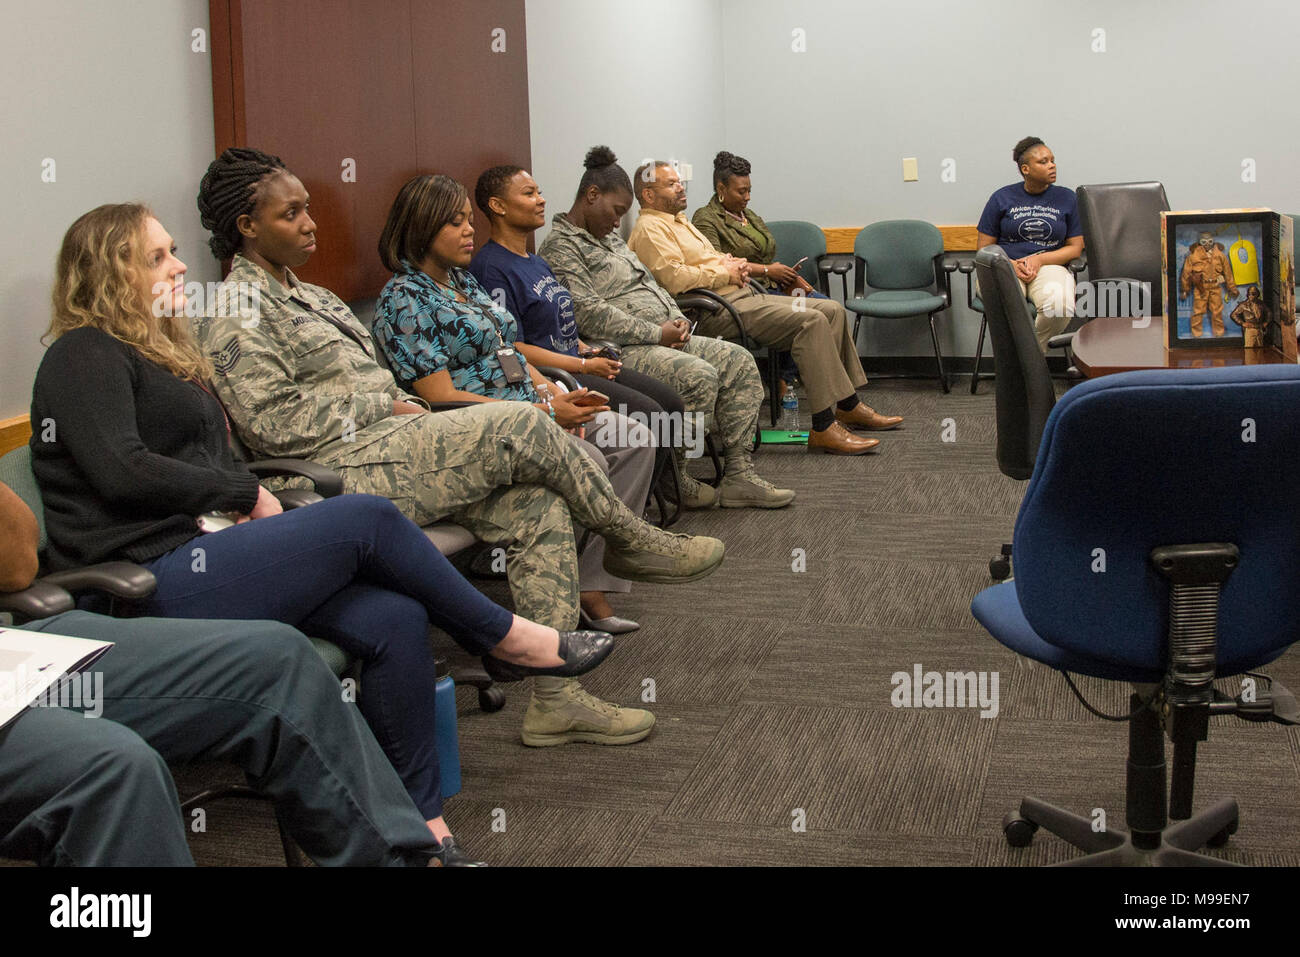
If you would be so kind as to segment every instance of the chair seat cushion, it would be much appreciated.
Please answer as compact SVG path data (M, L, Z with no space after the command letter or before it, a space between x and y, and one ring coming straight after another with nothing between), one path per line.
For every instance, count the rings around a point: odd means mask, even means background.
M1163 671L1099 660L1062 649L1048 643L1035 633L1025 618L1015 588L1015 581L1011 580L987 588L976 595L971 607L974 617L1001 643L1017 653L1059 670L1110 680L1144 683L1160 682L1164 675ZM1246 669L1262 666L1268 661L1224 661L1215 669L1219 677L1241 674ZM1284 653L1283 649L1267 659L1274 660Z
M422 529L429 540L446 556L450 556L474 544L477 540L472 533L457 525L445 522L441 522L426 526Z
M317 653L336 676L341 676L351 665L352 659L339 647L325 640L316 638L309 638L310 642Z
M919 290L885 290L871 293L864 297L851 299L846 302L846 307L854 312L867 316L883 318L901 318L927 314L944 309L947 305L946 298Z

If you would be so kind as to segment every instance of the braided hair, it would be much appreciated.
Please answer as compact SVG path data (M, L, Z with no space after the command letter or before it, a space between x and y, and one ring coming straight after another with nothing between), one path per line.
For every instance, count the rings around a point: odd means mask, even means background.
M280 158L251 148L229 148L210 164L201 182L197 203L202 225L210 231L209 247L218 260L230 259L241 249L242 239L237 223L240 216L253 215L260 199L261 187L268 178L282 172L287 172L287 168Z
M591 186L595 186L601 193L620 192L634 193L632 185L625 170L617 164L617 157L608 146L595 146L588 151L584 160L585 171L580 181L577 193L579 197Z
M742 176L748 176L752 173L750 161L726 151L721 151L715 155L713 163L713 173L714 187L725 184L733 177Z

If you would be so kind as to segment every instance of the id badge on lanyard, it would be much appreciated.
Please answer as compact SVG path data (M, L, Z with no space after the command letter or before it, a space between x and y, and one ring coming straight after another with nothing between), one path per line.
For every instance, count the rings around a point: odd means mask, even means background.
M504 375L507 384L515 384L524 381L527 377L522 364L515 350L510 347L502 347L496 351L496 357Z

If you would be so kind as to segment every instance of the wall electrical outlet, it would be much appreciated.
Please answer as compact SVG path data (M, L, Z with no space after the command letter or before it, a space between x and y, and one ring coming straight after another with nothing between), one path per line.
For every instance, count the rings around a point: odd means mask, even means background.
M679 176L683 182L688 182L692 179L693 173L693 168L691 163L681 163L679 166Z
M913 182L918 181L918 163L916 158L903 158L902 162L903 170L903 178L904 182Z

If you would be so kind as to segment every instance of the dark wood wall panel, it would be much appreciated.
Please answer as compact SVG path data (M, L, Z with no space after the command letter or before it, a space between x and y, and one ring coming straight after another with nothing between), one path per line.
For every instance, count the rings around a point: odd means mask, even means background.
M416 116L416 155L422 171L444 173L463 183L473 199L473 189L479 173L493 165L510 164L531 168L524 3L514 0L446 0L436 3L413 2L412 40L415 51L414 74L416 90L432 94L428 109L421 109ZM481 212L475 207L476 245L488 241L487 224ZM504 52L492 52L493 30L504 30Z
M299 273L350 300L376 295L387 278L375 248L389 205L404 181L421 172L446 172L471 187L481 169L499 162L530 163L524 0L211 0L214 60L214 113L217 151L231 145L251 146L279 155L306 184L319 228L319 251ZM505 29L506 53L492 52L493 29ZM356 182L343 181L344 160L355 160Z

